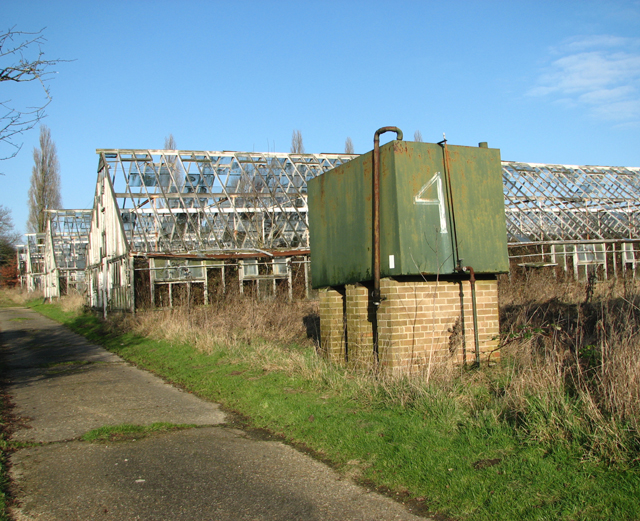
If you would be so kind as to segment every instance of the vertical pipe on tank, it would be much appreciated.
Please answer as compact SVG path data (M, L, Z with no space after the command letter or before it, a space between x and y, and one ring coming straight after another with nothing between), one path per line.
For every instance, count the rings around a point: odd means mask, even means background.
M396 127L389 126L380 128L375 132L374 139L373 168L373 213L372 217L373 223L373 247L374 251L373 264L374 291L373 296L373 301L377 307L380 303L380 216L379 212L380 202L380 135L386 132L396 132L398 141L403 139L403 134L401 130Z
M444 140L438 143L443 148L443 158L445 174L444 178L445 182L445 191L449 208L451 229L452 231L453 251L454 255L453 262L453 266L459 266L461 261L459 256L457 232L452 189L451 181L449 152L447 146L447 139L442 139Z
M455 268L456 271L462 273L469 272L470 277L469 279L471 287L472 305L474 336L475 359L475 363L478 368L480 365L480 352L478 326L477 311L476 288L475 270L470 266L462 266L462 259L460 259L458 267ZM463 334L463 360L466 365L466 345L464 327L464 314L463 291L461 286L460 296L461 298L461 311Z
M462 347L463 365L467 366L466 365L467 361L466 348L466 329L464 307L464 287L461 279L459 282L460 286L459 294L460 300L461 318L460 322L461 326L462 338Z
M470 279L472 298L473 321L474 327L474 333L475 355L475 363L478 368L480 365L480 353L479 338L478 327L477 310L475 278L475 273L473 267L468 266L463 269L469 270L470 275Z
M387 126L377 130L374 135L373 168L373 209L372 213L373 227L373 279L374 287L372 297L374 308L373 341L373 345L375 362L378 363L378 337L377 314L381 300L380 293L380 266L381 262L380 243L380 146L380 135L387 132L395 132L397 136L397 140L403 140L403 133L399 128L392 126Z
M457 259L457 264L456 271L463 272L469 271L470 277L470 281L472 297L472 306L474 333L475 363L478 368L480 365L480 352L478 326L477 311L476 288L475 283L476 281L474 268L462 265L462 259ZM466 363L466 347L464 327L464 314L463 291L461 287L460 298L461 296L461 311L463 335L463 355L464 363ZM450 184L450 178L448 174L448 152L446 148L446 140L443 140L445 156L445 168L447 172L447 179ZM488 142L480 142L478 146L481 148L488 148ZM454 236L456 256L457 254L457 235ZM455 223L453 227L455 234ZM452 220L455 222L455 216ZM453 207L452 214L453 216Z

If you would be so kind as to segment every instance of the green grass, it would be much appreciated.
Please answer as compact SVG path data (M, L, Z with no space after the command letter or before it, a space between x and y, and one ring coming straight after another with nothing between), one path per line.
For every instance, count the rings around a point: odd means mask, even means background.
M90 361L86 360L73 360L75 361L56 362L44 364L41 366L46 369L45 374L50 375L55 375L63 373L69 373L75 371L81 370L87 366L98 364L103 362Z
M9 521L6 512L8 499L7 495L9 483L7 464L7 457L11 446L6 433L5 429L7 425L7 420L4 399L0 399L0 476L0 521Z
M499 420L493 410L481 405L492 398L481 390L466 404L460 394L436 392L415 399L404 405L390 399L382 390L367 392L341 368L325 373L325 379L307 379L299 375L261 369L248 363L237 363L231 351L219 350L210 355L200 352L189 346L105 331L99 319L92 315L64 313L55 305L34 303L34 309L63 323L92 341L204 398L216 401L248 418L252 426L265 429L329 462L349 477L415 500L427 511L451 518L467 520L559 519L568 520L640 520L640 473L636 462L613 466L588 459L579 443L566 439L539 444L535 442L514 424ZM292 347L311 357L316 356L312 349ZM339 387L331 382L341 378Z
M110 442L119 441L125 441L141 439L152 434L192 428L197 426L190 424L175 424L164 422L157 422L147 426L128 424L123 424L112 426L106 426L91 430L80 437L81 441L95 442L106 441Z
M0 521L9 521L6 511L8 504L8 493L9 481L7 465L7 460L8 454L12 447L7 430L9 426L10 418L7 408L8 406L7 398L3 389L0 395ZM0 374L4 374L6 366L5 367L4 353L0 352Z

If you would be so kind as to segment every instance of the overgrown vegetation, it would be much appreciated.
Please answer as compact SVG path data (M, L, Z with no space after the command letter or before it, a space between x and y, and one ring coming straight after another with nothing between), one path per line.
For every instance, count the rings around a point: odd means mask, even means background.
M29 302L34 302L42 298L42 292L30 293L26 292L17 287L5 288L0 289L0 307L6 307L25 306Z
M501 418L510 423L530 441L534 441L550 450L561 445L579 445L583 452L582 457L602 461L609 464L636 465L640 456L640 294L635 280L624 279L613 282L597 282L593 276L584 284L559 284L550 275L539 274L520 285L503 284L501 296L501 325L503 336L506 378L496 389L502 407Z
M8 519L6 514L6 510L8 506L8 488L9 482L7 464L7 458L10 447L10 436L9 432L10 422L10 400L3 390L0 390L0 521L4 521ZM4 357L0 353L0 371L2 375L5 371L4 362Z
M36 304L35 308L57 318L94 341L208 399L216 400L248 417L254 426L267 429L335 464L345 475L412 499L426 511L462 519L640 519L640 436L637 429L640 404L639 322L640 296L637 283L630 279L615 282L559 283L550 274L536 273L524 280L500 281L502 342L501 359L495 366L472 370L451 364L431 369L430 375L392 376L327 363L316 355L317 315L314 303L257 302L239 299L201 308L143 312L135 315L112 315L107 323L81 311L79 300L65 311L58 306Z

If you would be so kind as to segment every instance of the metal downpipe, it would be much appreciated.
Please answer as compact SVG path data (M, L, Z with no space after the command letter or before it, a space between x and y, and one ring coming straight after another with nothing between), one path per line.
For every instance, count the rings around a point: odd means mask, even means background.
M456 221L454 208L451 178L450 159L446 138L438 144L443 148L443 157L445 173L445 185L450 208L450 219L452 230L452 234L454 253L454 263L457 267L454 269L459 272L469 272L471 288L475 352L475 363L478 368L480 365L480 355L477 311L476 290L475 283L476 281L474 269L470 266L462 266L463 260L459 255L459 250ZM461 315L463 346L463 360L466 364L466 334L464 326L464 301L463 290L461 286L460 294L461 302Z
M447 147L447 139L442 139L444 140L438 143L442 147L443 153L443 158L445 174L445 186L446 196L449 207L451 230L452 228L452 238L454 251L453 266L460 266L462 261L459 255L459 249L457 233L457 225L455 216L450 167L450 162L449 151Z
M380 143L380 135L387 132L396 132L398 141L403 139L403 134L401 130L396 127L389 126L380 128L375 132L374 139L373 164L373 212L372 216L373 224L373 247L374 251L373 266L374 287L373 296L374 305L379 306L380 302L380 266L381 262L380 251Z
M381 256L380 249L380 135L387 132L395 132L399 141L403 140L403 133L399 128L392 126L387 126L377 130L374 135L373 166L373 209L372 213L373 229L373 287L372 299L374 307L373 342L374 356L376 364L378 363L378 338L377 315L381 301L380 288Z
M472 306L473 314L474 332L475 354L475 362L477 367L481 366L480 365L480 349L479 340L478 325L477 312L476 291L476 287L475 285L476 281L475 277L475 273L472 267L467 267L470 273L470 278L472 297Z
M475 272L473 268L469 266L462 266L456 269L461 272L469 272L472 298L473 325L474 329L475 364L478 368L480 365L480 351L478 327L477 311L476 290L475 282L476 284ZM464 318L464 308L463 306L461 312ZM466 361L466 351L464 355Z
M461 327L462 344L463 366L466 366L467 362L466 345L466 328L464 308L464 288L462 280L459 282L460 286L459 295L460 299L461 317L460 323Z

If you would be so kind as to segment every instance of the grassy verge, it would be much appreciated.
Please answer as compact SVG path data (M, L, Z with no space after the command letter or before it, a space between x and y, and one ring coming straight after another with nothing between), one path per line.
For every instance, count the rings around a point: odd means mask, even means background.
M7 467L7 462L6 458L11 447L8 434L9 418L9 398L2 392L0 392L0 521L8 521L6 510L8 506L8 498L7 494L9 482ZM3 364L4 362L0 354L0 371L4 369Z
M0 388L0 521L8 521L6 511L9 499L7 495L9 482L7 467L7 460L8 454L12 447L9 434L11 422L10 410L11 406L10 399L4 392L4 389ZM23 304L27 299L22 296L18 291L12 290L2 290L0 293L0 307L10 307ZM0 350L0 381L4 380L5 370L5 366L4 353Z
M251 305L247 317L234 305L234 320L220 321L221 309L207 309L186 314L165 312L149 313L147 327L133 324L134 317L120 317L106 324L92 315L37 302L32 307L135 363L207 399L214 400L250 419L252 425L276 433L290 442L304 446L351 478L389 490L403 498L412 498L427 511L449 518L476 520L549 519L640 519L640 476L634 432L610 431L596 438L607 446L601 448L589 437L598 427L585 431L586 410L577 391L566 399L521 387L519 366L512 361L481 371L450 370L448 377L417 383L411 378L381 379L346 368L329 365L317 358L312 343L291 335L278 344L263 329L249 337L246 332L269 320L259 305ZM530 322L526 327L514 330L528 342L537 345L549 335L546 329ZM184 327L164 336L158 331L174 322ZM517 380L523 393L506 401L504 395L512 393ZM620 423L601 422L602 428L612 429ZM222 337L207 337L230 326ZM282 333L286 321L274 327ZM287 310L288 322L296 321Z

